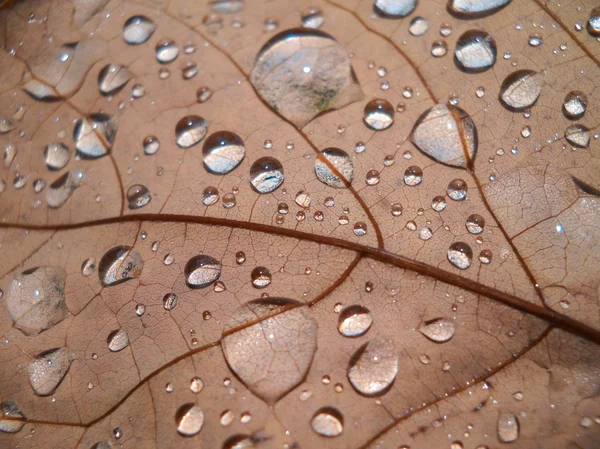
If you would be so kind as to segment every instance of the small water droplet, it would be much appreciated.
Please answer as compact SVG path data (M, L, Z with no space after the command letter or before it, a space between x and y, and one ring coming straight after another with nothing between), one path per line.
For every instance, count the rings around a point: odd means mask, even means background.
M336 148L328 148L321 151L321 155L315 159L315 165L314 169L317 177L321 182L331 187L338 188L343 188L347 186L344 180L351 184L354 172L354 165L349 155L343 150ZM341 176L341 177L330 168L330 164Z
M220 278L221 270L221 263L217 260L207 255L201 254L190 259L187 263L184 270L187 285L191 288L205 288Z
M511 0L484 0L480 1L466 0L448 0L448 11L460 18L473 18L486 16L495 12L502 8L511 2Z
M226 174L232 171L241 163L245 156L246 150L243 140L235 133L228 131L219 131L210 135L203 144L203 160L205 168L211 173L221 175Z
M126 67L116 64L106 64L100 71L98 77L98 84L101 94L106 95L111 95L117 92L126 85L133 76L132 72Z
M520 111L529 108L535 104L541 92L543 84L543 74L530 70L519 70L508 75L501 85L499 97L503 104L511 111Z
M362 236L366 235L367 231L367 227L366 223L362 222L356 222L353 229L353 233L357 236Z
M600 37L600 7L594 7L591 11L586 27L589 34L595 37Z
M367 396L379 396L383 394L390 388L396 377L398 372L398 364L399 358L394 344L391 340L381 339L372 340L357 350L350 360L348 368L348 378L352 386L361 394Z
M135 184L130 187L127 191L126 197L129 209L133 210L141 208L145 206L151 202L152 197L148 189L144 186L140 184Z
M481 215L477 214L471 214L467 219L465 225L469 233L474 234L478 234L482 233L485 226L485 219Z
M72 362L69 349L65 347L47 350L41 353L31 360L28 366L29 381L36 395L41 396L47 396L53 394L67 373Z
M450 198L456 201L464 201L467 197L468 188L465 181L461 179L453 179L449 184L447 188L447 193Z
M338 330L340 334L346 337L358 337L364 335L370 328L373 322L372 314L367 308L359 305L354 305L346 308L341 311L338 321Z
M207 206L213 205L217 203L219 199L219 193L217 188L212 186L208 186L203 190L201 198L204 205Z
M320 28L324 21L324 16L321 10L317 7L310 7L302 12L301 17L302 26L306 28L316 29Z
M44 161L46 165L49 169L54 171L62 169L66 166L70 159L70 155L68 147L62 143L50 143L45 147L44 152ZM5 162L7 153L5 149Z
M96 263L95 258L92 257L87 259L82 263L81 269L82 275L87 277L94 273L96 269Z
M409 25L408 29L410 34L414 36L423 36L427 32L428 28L428 23L426 19L422 17L418 16L412 19Z
M374 10L379 16L390 18L399 18L408 16L413 12L417 4L417 0L374 0Z
M196 394L202 391L204 387L204 383L200 377L195 377L191 379L190 384L190 388L191 392Z
M123 29L123 38L125 42L131 45L138 45L144 43L151 37L157 27L152 20L142 15L137 15L129 18L125 23Z
M121 351L129 345L129 339L128 335L126 331L122 329L118 329L111 331L107 338L107 344L110 351L115 352Z
M571 120L577 120L583 117L587 109L588 99L586 94L580 91L570 91L565 97L563 104L563 113L565 117Z
M178 433L184 436L192 436L198 434L202 429L204 422L204 414L201 408L197 405L193 403L186 403L179 407L175 415L175 419Z
M2 412L0 416L0 432L11 433L16 433L20 431L26 423L24 414L14 401L5 401L0 404L0 408ZM2 419L5 417L14 419Z
M147 136L143 141L143 149L145 154L148 155L152 155L156 153L160 148L160 142L158 138L154 136Z
M165 310L173 310L176 306L178 301L178 297L176 294L172 293L168 293L163 297L162 302L163 300L163 306Z
M455 332L455 326L452 320L445 318L438 318L426 321L420 326L419 331L425 336L431 340L438 343L443 343L449 341L453 336Z
M342 414L336 409L332 407L325 407L318 410L314 415L311 421L311 428L318 434L327 437L334 437L338 436L343 432L344 422Z
M497 426L498 439L503 443L509 443L513 442L517 440L519 436L519 424L516 416L509 412L501 412L498 417Z
M454 242L449 248L447 253L447 257L450 263L456 267L463 270L468 268L471 266L473 254L472 250L470 246L463 242Z
M374 99L365 105L364 112L364 120L367 126L371 129L378 131L384 130L390 127L394 121L394 108L387 100L379 99Z
M589 129L583 125L579 124L571 125L565 130L565 138L569 143L575 147L582 148L588 148L590 142L590 138Z
M448 50L448 48L447 43L443 40L437 40L432 43L431 50L431 55L435 57L442 57L446 55Z
M155 50L155 54L157 61L163 64L172 62L176 59L179 53L179 48L174 41L168 39L164 39L159 41L156 45Z
M208 123L201 117L195 115L191 115L183 118L177 123L175 131L175 138L178 146L185 149L193 146L200 142L206 135L208 131Z
M106 155L111 149L115 139L117 130L116 122L111 116L101 113L94 113L78 120L75 125L73 135L77 152L84 158L95 159Z
M143 261L138 251L134 250L128 246L116 246L106 252L101 259L98 268L99 278L103 286L111 286L116 285L131 279L138 278L141 274L143 266Z
M495 64L497 55L497 49L495 41L490 34L482 30L469 30L460 36L456 44L455 57L455 61L460 69L468 73L478 73L489 69Z
M277 159L268 156L257 159L252 165L250 171L250 180L251 184L256 191L261 194L273 192L275 190L284 182L284 172L283 167Z
M423 180L423 172L421 168L417 166L410 166L405 170L403 178L404 182L407 186L415 186L420 184Z
M258 266L253 269L251 273L251 278L253 287L261 289L266 287L270 285L272 277L270 270L267 268L262 266Z

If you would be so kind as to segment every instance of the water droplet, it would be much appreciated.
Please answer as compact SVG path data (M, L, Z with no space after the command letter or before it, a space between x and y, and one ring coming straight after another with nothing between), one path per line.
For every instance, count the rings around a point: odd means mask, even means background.
M250 180L251 184L256 191L261 194L273 192L275 190L284 182L284 172L283 167L277 159L268 156L257 159L252 165L250 171Z
M580 91L570 91L565 97L563 104L563 113L565 117L571 120L577 120L583 117L587 109L588 99L586 94Z
M212 90L211 90L207 87L202 87L197 90L196 96L197 94L197 102L199 103L203 103L207 101L212 95Z
M317 177L321 182L331 187L338 188L342 188L346 187L344 180L336 173L333 172L329 165L333 166L348 183L352 182L354 171L354 165L349 155L343 150L336 148L327 148L322 151L320 156L316 158L314 170ZM329 164L325 162L325 158Z
M534 105L538 98L541 92L543 84L543 74L529 70L519 70L508 75L503 82L500 89L500 99L507 108L512 111L521 111Z
M340 334L346 337L358 337L364 335L370 328L373 322L372 314L367 308L359 305L353 305L342 310L338 320L338 330Z
M492 259L492 252L489 250L483 250L480 252L479 259L482 264L490 264Z
M132 86L131 94L134 99L142 98L145 94L145 88L140 84L136 84Z
M47 167L51 170L60 170L66 166L70 159L70 155L68 147L62 143L50 143L45 147L44 152L44 161ZM6 159L6 152L5 154L5 161Z
M447 253L447 257L450 263L456 267L463 270L468 268L471 266L473 254L472 250L470 246L463 242L454 242L449 248Z
M468 73L478 73L489 69L495 64L497 55L497 49L495 41L488 33L482 30L469 30L460 36L456 44L455 57L455 61L460 69Z
M264 101L280 114L299 128L303 127L317 115L326 110L337 109L359 100L363 97L360 86L357 82L346 50L329 35L320 31L306 28L298 28L283 31L271 38L261 49L258 54L250 76L251 82Z
M178 299L177 295L173 293L167 293L163 298L163 306L165 310L172 310L176 307Z
M324 16L322 12L319 8L315 7L309 7L302 13L301 18L302 26L306 28L316 29L320 28L324 21Z
M528 44L532 47L538 47L542 45L543 41L542 37L538 35L531 35L528 40Z
M448 185L447 189L447 193L450 198L456 201L464 201L467 197L468 188L465 181L461 179L453 179Z
M195 377L191 379L190 384L190 388L191 392L196 394L202 391L204 387L204 383L201 378L197 377Z
M158 138L154 136L147 136L143 141L143 149L145 154L148 155L152 155L156 153L160 148L160 142Z
M486 16L495 12L502 8L511 2L511 0L481 0L477 1L469 0L449 0L448 5L448 10L455 15L459 17L469 18Z
M498 417L497 425L498 439L503 443L509 443L513 442L517 440L519 436L519 424L516 416L509 412L501 412Z
M94 273L96 269L96 263L95 258L92 257L87 259L82 263L81 269L82 275L87 277Z
M207 255L201 254L190 259L187 263L184 271L187 285L191 288L205 288L220 278L221 270L221 263L212 257Z
M432 43L431 50L431 55L435 57L442 57L446 55L448 50L448 48L447 43L443 40L437 40Z
M73 170L65 173L53 182L46 191L46 200L49 207L54 209L59 208L66 203L75 189L79 186L84 174L77 170Z
M589 34L595 37L600 37L600 7L594 7L590 13L590 16L588 20L586 28Z
M182 70L182 77L184 80L188 80L193 78L194 77L199 73L199 69L198 65L194 62L192 61L188 61L184 66Z
M236 195L235 194L230 192L223 195L222 202L224 208L229 209L234 207L237 203Z
M130 187L127 191L126 197L127 199L129 209L134 210L145 206L151 201L152 197L148 189L144 186L140 184L135 184Z
M439 212L443 211L446 207L447 204L444 197L442 196L437 196L433 198L431 206L433 210Z
M0 403L0 408L2 412L0 419L0 432L11 433L16 433L20 431L27 421L24 420L25 416L24 414L20 409L15 402L11 401L7 401ZM5 417L14 419L2 419Z
M104 95L111 95L117 92L128 83L127 82L133 77L132 72L126 67L116 64L106 64L100 71L98 77L98 84L100 92Z
M409 25L408 29L410 34L414 36L423 36L427 32L428 28L428 23L426 19L422 17L418 16L412 19Z
M68 348L63 347L48 350L41 353L31 360L28 367L29 380L35 394L39 396L47 396L53 394L69 370L72 361Z
M118 329L110 332L107 338L107 344L110 351L114 352L118 352L122 350L130 344L128 335L126 331L122 329Z
M137 15L129 18L125 23L123 29L123 38L125 42L131 45L138 45L144 43L151 37L157 27L154 22L148 18L142 15Z
M146 308L144 304L137 304L135 308L135 312L138 317L139 317L143 316L146 310Z
M421 184L423 177L423 172L421 168L417 166L410 166L405 170L403 178L404 182L407 186L415 186Z
M371 170L366 173L366 175L365 180L366 184L371 186L376 185L380 182L380 172L376 170Z
M419 231L419 237L420 239L425 241L431 239L433 236L433 232L431 228L426 226L427 227L422 227Z
M235 417L234 413L230 410L226 410L221 413L220 419L220 423L222 426L226 426L230 425L233 421Z
M343 431L344 422L342 414L336 409L332 407L323 407L315 413L311 421L311 428L318 434L327 437L335 437L340 435Z
M98 268L99 278L103 286L111 286L119 284L128 280L140 277L144 263L139 252L128 246L116 246L106 252L101 259Z
M380 16L388 18L394 18L405 17L411 14L417 6L417 0L374 0L374 11Z
M308 208L310 206L311 202L311 198L309 193L305 191L301 190L296 194L295 199L295 203L299 206L304 208Z
M157 61L163 64L172 62L176 59L179 53L179 48L175 42L169 39L164 39L159 41L156 45L155 50L155 54Z
M253 269L251 273L251 278L253 287L261 289L267 287L271 282L272 277L271 273L268 268L262 266L258 266Z
M453 336L455 332L455 326L452 320L445 318L438 318L426 321L419 327L419 332L434 342L441 343L449 341Z
M353 233L357 236L362 236L366 235L367 231L367 227L366 223L360 221L355 223L353 229Z
M565 132L565 138L569 143L575 147L582 148L588 148L590 139L589 129L583 125L579 124L575 124L568 127Z
M202 197L202 201L204 205L209 206L215 204L219 199L219 193L217 188L212 186L208 186L203 190Z
M471 214L467 219L465 225L469 233L474 234L478 234L482 233L485 225L485 219L481 215L477 214Z
M5 118L0 118L0 135L5 134L9 132L14 128L13 123L9 120Z
M81 118L76 122L73 134L76 149L83 158L88 158L93 159L105 156L111 149L115 139L117 130L116 122L110 115L99 113L94 113L86 117Z
M186 403L179 407L175 415L175 419L177 426L177 432L184 436L192 436L198 434L202 429L204 422L204 414L201 408L197 405L193 403Z
M175 134L176 142L179 147L184 149L192 147L201 141L206 135L208 131L208 124L204 118L194 115L183 117L176 125Z
M273 404L304 380L316 351L317 323L312 317L310 309L293 300L282 298L265 298L249 302L239 308L225 329L222 341L222 349L228 364L235 373L253 393L267 402ZM229 332L235 328L237 332ZM248 348L253 348L250 354Z
M478 143L477 129L471 117L463 110L456 106L444 104L438 104L424 112L416 122L410 137L412 142L425 154L437 161L452 166L463 167L475 159Z
M221 175L229 173L233 170L241 163L245 156L246 150L243 140L235 133L228 131L219 131L210 135L203 144L203 160L205 168L211 173Z
M379 99L374 99L366 104L364 110L364 120L367 126L371 129L378 131L384 130L390 127L394 121L394 108L387 100Z
M235 434L226 439L221 449L254 449L256 440L252 436L241 434Z
M395 379L398 372L398 364L399 358L394 344L391 340L383 339L376 339L369 342L358 349L349 362L348 371L348 378L353 387L361 394L367 396L379 396L385 393L391 386Z

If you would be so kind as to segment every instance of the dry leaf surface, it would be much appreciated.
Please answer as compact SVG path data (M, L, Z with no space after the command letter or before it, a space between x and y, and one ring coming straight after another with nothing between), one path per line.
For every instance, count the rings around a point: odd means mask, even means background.
M8 2L0 10L0 149L0 273L0 447L37 448L425 448L595 448L600 440L600 205L597 82L600 77L600 12L591 1L341 1L36 0Z

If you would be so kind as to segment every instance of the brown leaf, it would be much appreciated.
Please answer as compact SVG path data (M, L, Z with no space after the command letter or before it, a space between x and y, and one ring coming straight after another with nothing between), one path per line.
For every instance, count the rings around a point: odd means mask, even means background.
M69 0L0 2L0 150L0 274L0 446L28 448L281 448L445 448L594 448L600 439L600 265L598 107L595 96L600 63L597 48L598 10L591 1L561 4L541 1L303 1Z

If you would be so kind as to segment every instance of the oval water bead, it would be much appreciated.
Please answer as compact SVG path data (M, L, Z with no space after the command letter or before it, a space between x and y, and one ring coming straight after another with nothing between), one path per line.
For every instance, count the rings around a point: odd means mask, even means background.
M437 319L426 320L419 328L419 332L432 341L439 343L443 343L449 341L453 336L455 332L455 326L453 321L447 318L435 318Z
M186 403L179 407L175 415L175 419L177 427L177 432L181 435L188 437L198 434L202 429L204 422L204 414L201 408L197 405L193 403Z
M373 322L373 318L371 312L365 307L358 305L353 305L342 310L338 320L338 330L340 334L346 337L358 337L364 335L370 328Z
M128 246L123 245L114 247L107 251L101 259L98 265L98 272L100 281L103 286L113 286L119 284L128 280L140 277L144 263L139 252Z
M372 340L357 350L351 358L348 367L348 379L353 387L361 394L368 397L379 396L383 394L389 389L396 378L398 371L398 367L399 357L394 343L390 340L380 338Z
M344 421L343 416L340 411L332 407L324 407L316 411L311 420L311 428L319 435L327 437L335 437L342 434L344 426Z
M100 71L98 77L98 84L101 94L106 95L111 95L117 92L129 82L133 76L132 72L126 67L116 64L106 64Z
M210 285L219 279L221 272L221 263L212 257L207 255L201 254L190 259L185 266L184 273L187 286L195 289L204 288Z
M139 184L135 184L130 187L127 191L126 197L129 209L132 210L138 209L143 207L150 203L152 197L148 189L143 185Z
M485 219L481 215L477 214L471 214L467 219L465 225L469 233L474 234L478 234L482 233L485 226Z
M500 90L499 97L503 105L512 111L521 111L534 105L540 95L543 85L543 74L529 70L518 70L508 75L502 83Z
M316 29L320 28L324 21L324 16L322 12L319 8L315 7L310 7L304 11L301 16L301 22L303 27L307 28Z
M221 175L227 174L237 168L244 158L246 153L246 148L244 142L241 137L234 133L229 131L219 131L210 135L203 144L203 160L205 168L211 173Z
M206 206L210 206L217 203L219 199L219 193L217 188L212 186L207 186L203 191L201 197L202 203Z
M422 17L418 16L411 20L410 24L408 29L410 34L414 36L422 36L427 32L428 28L428 23L426 19Z
M181 148L187 149L199 143L206 135L208 131L208 123L201 116L191 115L183 118L176 124L175 135L176 144Z
M423 172L421 168L417 166L410 166L405 170L403 178L404 182L407 186L416 186L422 183L423 177Z
M455 57L455 62L460 69L468 73L479 73L488 70L495 64L497 55L497 49L495 41L490 34L482 30L469 30L460 36L456 44Z
M126 331L122 329L117 329L110 332L107 338L107 343L108 349L112 352L118 352L126 348L130 344L128 335Z
M69 349L64 347L47 350L37 355L28 365L28 371L30 384L35 394L39 396L47 396L53 394L58 387L69 370L72 362Z
M463 242L454 242L449 248L447 252L447 257L450 263L454 266L458 268L463 270L469 268L472 262L473 254L471 247L467 244Z
M586 94L580 91L570 91L565 97L562 110L565 117L571 120L576 120L580 119L584 116L587 109L588 99Z
M72 170L67 172L51 183L45 193L46 202L50 208L55 209L62 207L80 185L85 175L79 170Z
M158 138L154 136L147 136L143 141L143 149L145 154L148 155L152 155L156 153L160 148L160 142Z
M588 148L590 141L590 136L589 129L585 126L580 124L576 124L568 127L565 131L565 138L573 147L582 148Z
M75 124L73 135L76 151L84 158L94 159L105 156L112 148L116 136L117 128L116 122L110 115L101 113L93 113L88 116L79 119Z
M321 151L321 156L316 158L314 168L317 178L323 183L331 187L338 188L346 188L346 183L351 184L354 172L354 164L347 152L337 148L328 148ZM330 166L332 166L339 173L335 173Z
M394 107L387 100L381 99L373 99L365 105L363 118L366 125L372 130L379 131L389 128L394 123Z
M156 44L155 51L156 60L162 64L169 63L175 60L179 53L179 48L174 41L167 39L163 39Z
M125 23L123 27L123 38L125 42L131 45L137 45L142 44L150 38L156 29L155 23L150 19L142 15L137 15L129 18Z
M589 34L595 37L600 37L600 6L593 8L590 14L586 27Z
M399 18L408 16L413 12L417 4L417 0L374 0L373 9L379 16L387 18Z
M467 184L464 180L460 179L453 179L449 184L447 188L447 193L449 197L453 200L458 201L464 201L467 197L468 189Z
M267 268L262 266L258 266L253 269L251 273L251 279L253 287L260 289L264 288L270 285L272 278L271 271Z
M59 142L57 143L51 143L46 146L44 150L44 161L49 170L55 171L60 170L66 166L70 159L70 153L68 147L64 144Z
M276 159L268 156L257 159L252 165L250 169L250 182L255 191L261 194L270 193L276 190L284 181L284 170L282 164Z
M510 3L511 0L448 0L448 11L459 17L470 18L483 17L494 13L501 9Z

